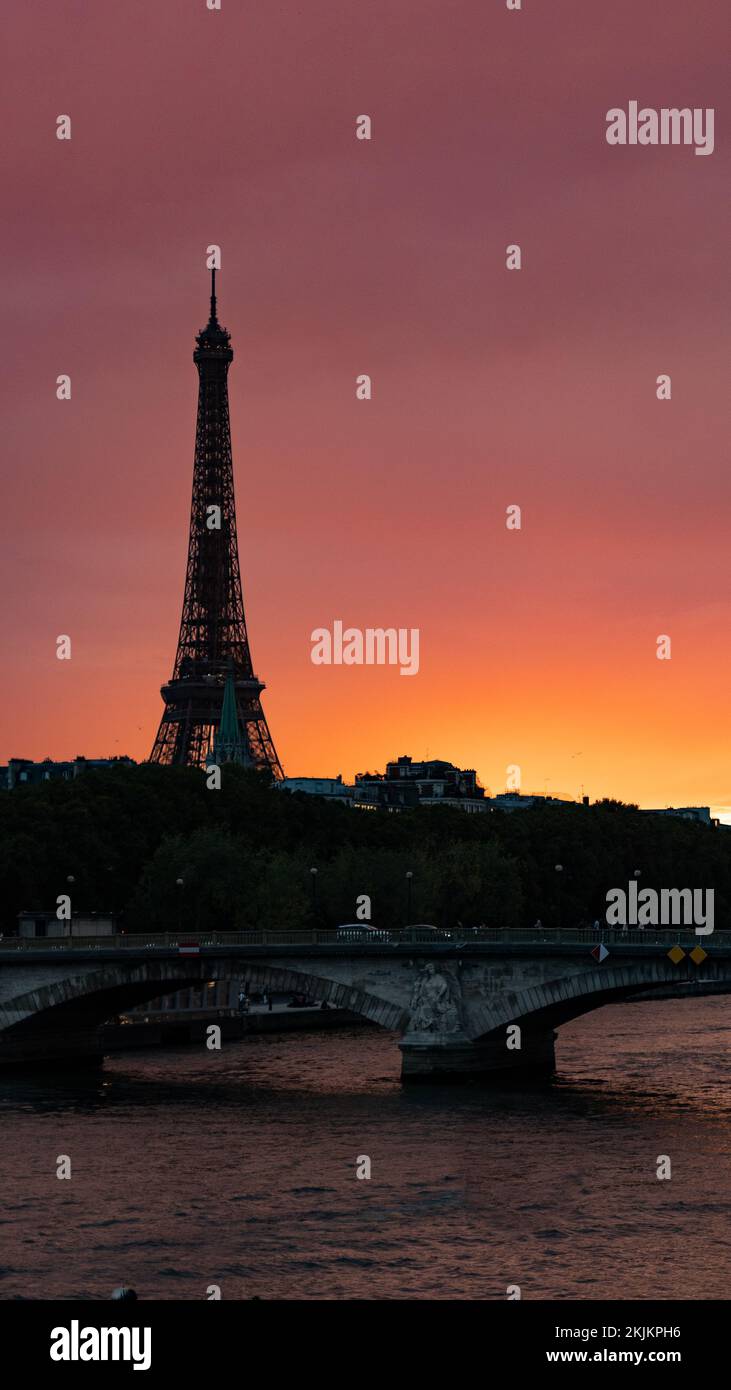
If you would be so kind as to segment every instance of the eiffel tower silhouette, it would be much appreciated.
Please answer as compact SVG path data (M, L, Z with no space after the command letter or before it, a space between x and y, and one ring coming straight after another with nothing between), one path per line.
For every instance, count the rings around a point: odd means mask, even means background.
M233 355L229 333L217 322L215 268L212 277L209 324L197 335L193 359L200 375L187 570L178 645L172 678L160 689L165 707L150 758L153 763L203 766L216 758L270 771L277 780L284 777L259 698L265 686L254 674L245 621L238 554L227 379Z

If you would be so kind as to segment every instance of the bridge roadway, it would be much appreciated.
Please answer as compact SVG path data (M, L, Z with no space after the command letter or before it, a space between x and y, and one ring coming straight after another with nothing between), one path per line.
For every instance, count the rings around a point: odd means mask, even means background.
M101 1059L100 1025L111 1016L181 988L221 978L243 979L249 988L299 992L353 1011L400 1035L403 1078L509 1073L550 1074L555 1067L555 1030L570 1019L613 1002L731 992L731 932L720 930L707 937L696 936L691 926L659 929L482 930L448 934L416 928L379 933L367 940L345 938L334 930L227 933L132 934L100 938L0 940L0 1066ZM600 942L608 953L602 961L594 954Z

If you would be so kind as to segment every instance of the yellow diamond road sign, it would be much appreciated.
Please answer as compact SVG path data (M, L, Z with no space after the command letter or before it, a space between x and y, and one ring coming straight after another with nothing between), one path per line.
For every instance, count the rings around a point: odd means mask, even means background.
M674 964L678 964L685 956L685 952L680 946L676 945L667 953L669 958Z
M690 957L696 965L700 965L707 957L707 953L700 946L696 946L690 953Z

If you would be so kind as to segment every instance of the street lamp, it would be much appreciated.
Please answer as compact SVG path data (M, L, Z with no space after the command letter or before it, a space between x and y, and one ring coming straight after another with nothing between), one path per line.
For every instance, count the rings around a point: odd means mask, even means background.
M559 920L558 924L560 929L561 924L562 910L562 898L561 891L563 866L560 862L555 865L555 871L558 876L557 881L557 896L558 914Z
M310 870L312 884L313 900L313 912L317 913L317 908L318 904L317 899L317 881L318 869L313 866Z
M407 885L407 912L406 925L410 927L411 921L412 897L412 890L413 872L409 870L405 874Z
M107 892L108 894L108 909L111 915L113 932L117 931L116 912L113 904L114 900L112 896L112 892L111 887L108 886ZM111 864L107 866L107 872L110 876L114 872L114 868ZM108 879L108 885L112 883L112 879Z
M177 914L178 918L178 935L180 935L182 918L182 890L184 886L184 881L182 877L178 877L176 880L176 886L179 890L177 904L178 910Z

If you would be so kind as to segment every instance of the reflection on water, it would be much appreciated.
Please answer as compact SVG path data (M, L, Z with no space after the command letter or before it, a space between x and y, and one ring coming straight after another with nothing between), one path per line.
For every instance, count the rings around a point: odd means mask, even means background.
M205 1298L208 1284L220 1284L223 1297L504 1299L507 1284L520 1284L524 1298L724 1298L728 1287L731 1156L731 1004L720 998L609 1007L561 1029L557 1046L559 1078L549 1087L495 1090L480 1083L401 1088L395 1038L376 1031L250 1037L213 1054L202 1047L119 1055L98 1074L40 1079L0 1077L0 1163L3 1197L0 1219L0 1297L108 1297L113 1286L129 1283L147 1298ZM55 1178L59 1153L72 1160L71 1182ZM371 1181L355 1179L357 1156L371 1157ZM671 1158L672 1180L657 1181L657 1158Z

